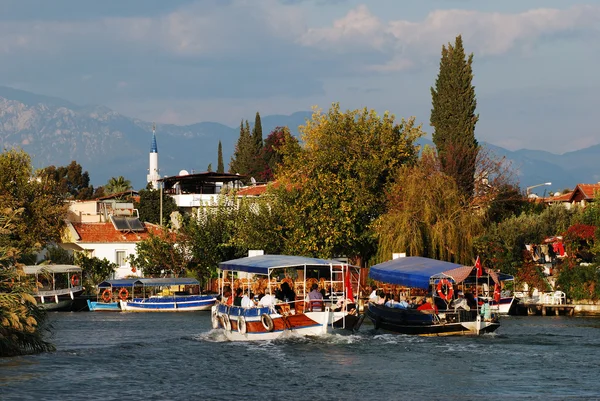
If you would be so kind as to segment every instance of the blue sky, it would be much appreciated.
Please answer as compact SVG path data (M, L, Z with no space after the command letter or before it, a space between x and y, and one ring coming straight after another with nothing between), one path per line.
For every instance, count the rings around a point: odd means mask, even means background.
M400 118L414 116L429 134L430 91L437 74L441 46L462 33L467 52L474 52L474 74L480 119L476 129L477 138L512 150L527 148L562 153L600 143L600 133L593 118L599 105L600 81L597 71L600 64L600 1L539 0L360 0L112 0L94 1L68 0L0 0L0 84L62 98L81 104L102 104L128 116L165 123L188 124L203 121L214 121L236 126L241 118L252 119L257 110L263 115L288 114L316 106L327 108L333 102L340 102L343 108L369 107L381 112L388 110Z

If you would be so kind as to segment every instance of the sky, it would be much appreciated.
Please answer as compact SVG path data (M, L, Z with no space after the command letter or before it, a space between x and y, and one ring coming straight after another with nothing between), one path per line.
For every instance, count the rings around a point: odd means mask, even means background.
M326 109L335 101L344 109L367 108L394 113L398 119L414 117L430 135L431 87L435 84L442 47L461 33L466 51L474 54L474 78L480 118L476 128L476 139L514 150L523 148L544 150L558 154L600 144L600 131L594 118L600 99L600 1L547 0L229 0L114 0L92 1L70 0L0 0L0 84L41 94L63 98L78 104L101 104L127 116L161 123L190 124L208 120L234 126L242 119L253 120L256 110L263 115L286 114L318 107Z

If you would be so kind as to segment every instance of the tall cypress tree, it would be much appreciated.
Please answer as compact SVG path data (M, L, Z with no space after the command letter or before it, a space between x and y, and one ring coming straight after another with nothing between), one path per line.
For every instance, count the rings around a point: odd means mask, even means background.
M224 173L224 167L222 149L222 145L221 141L219 141L218 146L218 158L217 173Z
M254 161L254 145L250 130L249 124L247 120L244 123L243 119L240 125L240 135L237 142L234 153L232 156L229 167L230 173L237 173L241 175L247 175L251 173L251 168Z
M430 122L434 129L432 138L437 150L443 172L454 178L461 191L468 197L472 197L474 188L474 178L479 147L474 135L475 126L479 116L475 114L476 104L475 89L472 83L473 74L472 69L473 53L466 57L461 36L456 37L454 46L449 43L447 47L442 45L442 51L439 74L436 81L435 88L431 87L432 101L432 108Z

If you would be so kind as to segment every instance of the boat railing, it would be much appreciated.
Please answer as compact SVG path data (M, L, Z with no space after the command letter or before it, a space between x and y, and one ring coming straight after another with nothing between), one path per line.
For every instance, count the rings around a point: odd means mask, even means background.
M72 294L72 293L82 291L83 288L80 286L76 286L74 287L51 290L40 289L35 292L34 295L43 296L65 295Z

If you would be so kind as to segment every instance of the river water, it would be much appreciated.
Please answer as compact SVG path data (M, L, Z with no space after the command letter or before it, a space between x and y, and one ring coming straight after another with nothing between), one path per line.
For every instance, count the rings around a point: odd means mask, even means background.
M13 358L0 358L0 400L303 400L495 400L530 399L535 400L600 399L600 317L505 317L497 333L478 337L448 337L430 338L376 333L366 322L357 335L330 335L314 338L292 338L260 343L227 343L218 330L212 330L209 312L187 313L142 313L54 312L49 315L53 330L51 338L58 350L53 353Z

